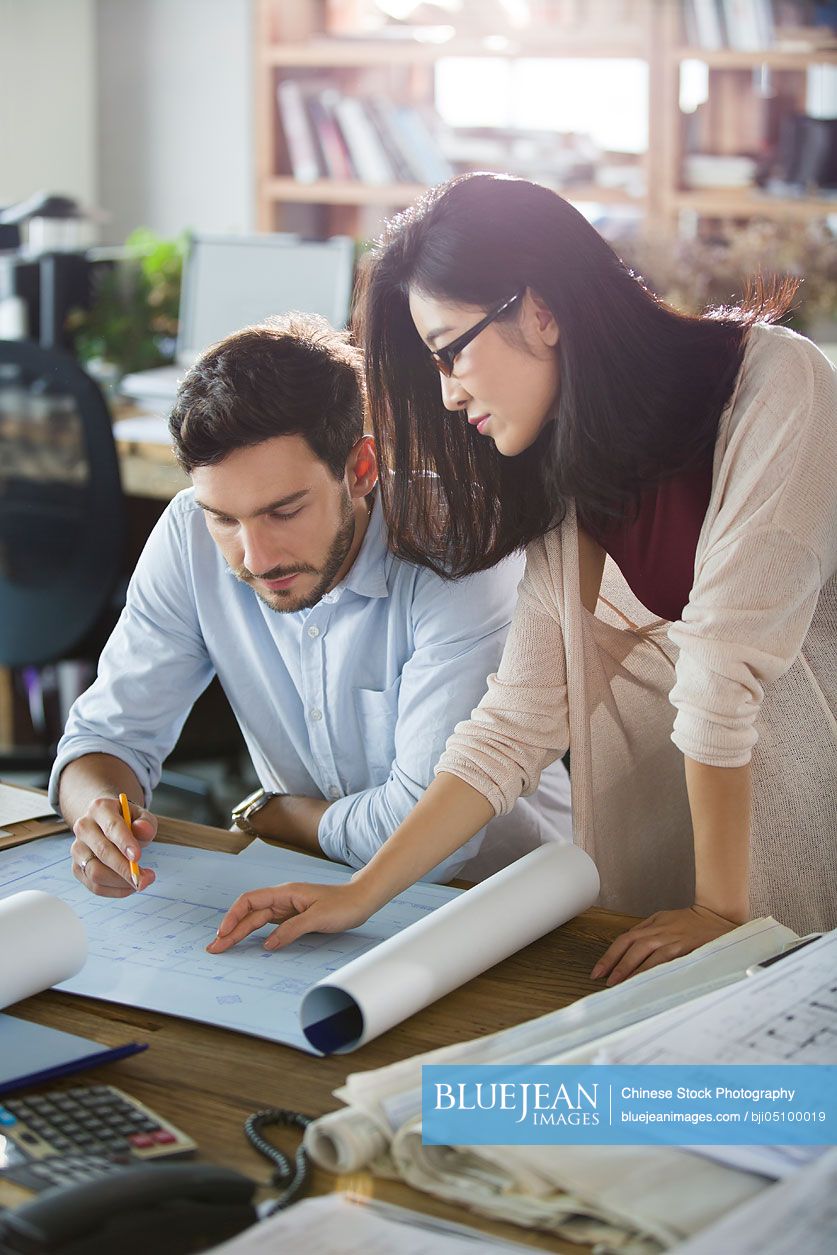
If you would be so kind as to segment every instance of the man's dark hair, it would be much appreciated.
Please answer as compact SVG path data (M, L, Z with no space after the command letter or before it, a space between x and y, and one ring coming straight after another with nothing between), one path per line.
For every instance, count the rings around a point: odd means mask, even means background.
M211 346L190 370L180 385L169 425L178 461L187 472L196 467L216 464L232 452L283 435L301 435L337 478L343 475L350 450L363 434L365 402L361 356L344 332L335 331L323 318L315 315L293 314L248 327Z

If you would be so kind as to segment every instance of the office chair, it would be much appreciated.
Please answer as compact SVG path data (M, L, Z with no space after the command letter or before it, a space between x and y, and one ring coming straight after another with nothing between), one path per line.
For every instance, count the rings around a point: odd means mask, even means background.
M126 514L110 414L99 387L70 355L28 342L0 341L0 667L18 670L27 689L34 726L41 744L0 751L0 771L50 771L62 719L49 718L41 700L38 668L79 657L95 663L123 604L127 582L125 568ZM207 782L167 771L163 782L199 797L207 806L214 807Z
M38 666L68 658L99 621L115 590L122 570L125 538L124 504L109 412L98 386L69 355L27 342L0 341L0 660L7 667Z

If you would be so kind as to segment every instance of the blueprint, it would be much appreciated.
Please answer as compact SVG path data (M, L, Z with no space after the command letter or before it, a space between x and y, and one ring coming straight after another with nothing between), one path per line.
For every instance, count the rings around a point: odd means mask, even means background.
M355 930L338 935L310 934L275 954L262 949L268 925L222 956L204 953L228 907L245 890L286 881L340 882L351 878L351 869L298 853L273 850L262 859L254 853L245 860L237 855L156 843L143 852L143 865L153 869L158 877L148 890L121 900L96 897L77 882L70 869L69 836L47 837L0 853L0 899L30 888L56 895L72 907L86 928L90 956L79 974L55 987L64 991L181 1016L288 1044L314 1054L300 1027L298 1012L303 995L312 985L458 895L458 890L427 884L414 885Z
M607 1053L609 1063L676 1064L690 1063L735 1064L833 1064L837 1056L837 929L735 985L709 994L632 1030Z

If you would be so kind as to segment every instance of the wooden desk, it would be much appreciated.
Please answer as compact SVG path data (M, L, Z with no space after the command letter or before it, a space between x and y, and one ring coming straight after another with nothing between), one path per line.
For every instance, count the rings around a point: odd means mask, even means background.
M595 908L498 965L354 1053L320 1060L285 1046L219 1028L133 1008L50 991L15 1005L13 1014L113 1045L133 1039L150 1042L149 1051L74 1078L64 1084L109 1083L119 1086L176 1123L199 1143L201 1157L236 1169L265 1184L270 1178L270 1165L250 1147L241 1129L246 1116L266 1106L289 1107L316 1117L341 1105L331 1094L349 1072L378 1067L430 1049L499 1030L562 1006L597 988L587 976L605 946L634 919ZM366 1173L337 1177L314 1170L311 1193L350 1188L367 1195L462 1222L548 1251L579 1253L580 1248L555 1237L489 1221L398 1183L379 1180ZM250 842L246 836L165 819L160 823L163 839L237 852ZM278 1146L295 1148L298 1134L283 1132L276 1135Z

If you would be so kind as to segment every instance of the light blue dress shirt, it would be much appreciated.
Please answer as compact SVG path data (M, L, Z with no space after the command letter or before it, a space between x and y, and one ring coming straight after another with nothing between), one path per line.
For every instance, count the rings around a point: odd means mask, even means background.
M471 715L500 659L523 566L523 557L510 559L490 571L452 583L388 553L380 505L376 502L357 558L345 578L312 609L289 613L274 612L230 572L189 489L174 498L154 529L131 580L124 611L101 657L97 680L72 708L50 781L50 798L56 804L59 773L68 762L86 753L110 753L129 764L143 787L147 804L194 701L217 673L242 732L263 788L331 800L318 828L319 845L329 857L357 868L365 864L410 811L433 778L434 767L455 724ZM570 838L568 780L560 763L546 772L540 790L497 819L427 877L447 880L479 852L485 833L493 834L485 868L469 865L468 874L486 874L546 840Z

